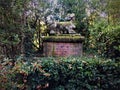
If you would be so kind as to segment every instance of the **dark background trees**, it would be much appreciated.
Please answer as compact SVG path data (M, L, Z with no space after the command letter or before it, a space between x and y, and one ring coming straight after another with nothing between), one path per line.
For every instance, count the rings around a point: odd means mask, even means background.
M74 22L76 26L76 31L82 35L86 38L85 42L85 46L88 50L92 48L98 52L100 54L104 54L108 56L113 57L120 56L116 54L114 55L112 54L116 53L120 53L119 42L119 36L120 30L119 31L120 18L119 20L120 13L119 8L120 10L120 1L118 0L66 0L49 0L51 1L43 0L28 0L24 1L20 0L0 0L0 45L1 51L0 53L5 55L8 57L15 57L16 55L25 54L30 55L35 51L40 51L41 49L41 36L48 27L46 21L46 17L49 15L58 15L59 19L64 21L66 15L70 13L74 13L75 14L75 18ZM39 24L44 21L44 25Z
M22 37L21 35L22 31L21 33L22 29L21 28L23 25L21 17L22 18L19 13L21 12L16 9L20 7L18 3L16 2L12 2L12 0L0 0L0 20L1 18L0 25L0 44L2 48L1 49L1 53L5 54L6 56L13 57L14 55L19 53L21 51L17 52L17 50L19 50L21 45L20 45Z
M118 17L120 12L119 10L120 8L119 6L120 4L119 0L101 0L103 1L97 0L91 0L88 5L91 7L91 12L89 18L89 29L90 33L89 38L89 44L91 49L95 49L99 54L100 55L107 57L114 58L118 60L120 60L120 55L117 54L120 53L120 38L119 40L120 33L120 29L119 24L120 26L120 21Z
M0 27L0 41L1 49L1 53L7 57L11 58L15 58L15 56L22 54L26 53L25 52L25 38L28 36L24 33L29 30L29 28L26 23L27 22L26 19L26 12L28 11L28 7L27 7L29 4L30 0L22 1L24 0L15 0L17 1L11 0L0 0L0 20L1 18Z

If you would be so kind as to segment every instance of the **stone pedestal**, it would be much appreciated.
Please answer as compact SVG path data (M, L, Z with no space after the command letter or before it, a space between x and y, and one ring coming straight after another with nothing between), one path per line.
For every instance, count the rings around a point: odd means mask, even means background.
M57 39L46 39L44 40L43 38L43 47L44 49L43 50L44 56L58 56L62 57L75 56L82 56L83 50L82 39L81 41L79 37L77 41L75 40L74 42L74 39L70 40L71 39L68 40L64 38L63 37L63 41L62 39L55 40Z
M83 51L82 48L82 43L69 43L55 42L45 42L43 43L44 47L44 55L47 56L81 56Z

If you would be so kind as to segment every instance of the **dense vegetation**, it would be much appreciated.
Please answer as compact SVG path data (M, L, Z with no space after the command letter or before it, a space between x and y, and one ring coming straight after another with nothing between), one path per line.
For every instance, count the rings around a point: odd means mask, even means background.
M120 86L120 63L117 63L109 59L105 60L105 59L95 57L95 58L80 57L58 58L54 58L50 57L46 58L45 57L43 58L36 58L36 61L34 57L34 59L24 60L21 58L20 58L15 62L14 63L9 60L5 60L5 58L1 63L0 73L1 75L1 80L0 87L4 89L19 90L64 90L119 90ZM2 74L3 72L4 74L4 75Z
M98 23L93 26L90 30L91 32L90 31L90 35L89 39L90 38L89 42L91 43L90 46L92 48L98 51L98 52L101 56L113 58L117 60L120 60L120 53L119 55L120 51L120 36L119 38L120 34L120 27L118 26L114 27L116 26L106 26L105 21L102 21Z
M39 90L43 89L52 90L112 90L120 90L120 17L120 0L0 0L0 89L5 90ZM78 34L84 36L84 53L88 56L78 57L61 58L59 57L55 58L51 57L50 58L46 57L34 57L38 55L42 56L43 44L42 45L43 36L45 36L44 40L60 40L65 37L64 41L70 41L74 39L76 41L82 37L72 35L68 35L64 34L64 35L49 36L50 28L51 30L50 23L48 23L47 18L50 15L54 16L55 20L64 22L66 17L69 13L75 15L72 22L76 25L75 30ZM98 54L99 58L97 56Z
M15 1L11 0L8 1L0 0L0 20L1 18L0 27L0 46L1 52L0 50L1 55L5 55L7 57L11 58L15 58L20 55L26 56L30 56L34 54L36 52L41 52L42 48L42 38L40 38L44 35L48 35L48 33L50 29L49 25L47 21L47 16L52 15L57 19L55 20L64 21L67 14L74 13L75 15L74 22L76 26L75 30L80 34L83 36L85 36L84 49L88 51L92 50L96 52L100 55L105 57L112 58L118 60L120 59L120 54L119 56L120 50L120 28L119 26L120 22L119 18L120 14L119 10L120 8L120 1L114 0L115 1L109 0L101 0L103 1L95 0L74 0L76 1L70 0L59 0L56 4L57 0L53 1L41 0L36 1L32 0L27 0L24 2L23 0L19 0Z
M81 35L85 36L84 49L89 51L92 50L96 51L99 55L107 57L112 58L119 60L120 58L119 54L120 52L120 39L119 16L120 12L119 11L119 5L120 1L114 0L115 1L109 0L101 0L103 1L95 0L87 0L89 1L79 0L74 1L72 0L61 0L57 3L54 3L57 1L48 2L45 0L36 1L26 0L25 2L21 0L14 1L10 0L9 1L1 0L0 7L0 20L1 18L0 27L0 49L1 49L0 53L5 56L11 58L15 58L20 55L30 56L34 54L37 51L41 52L42 48L42 35L47 35L50 29L46 18L50 15L54 15L57 20L62 21L64 21L67 14L73 13L75 14L75 18L73 22L76 24L76 32L80 33Z

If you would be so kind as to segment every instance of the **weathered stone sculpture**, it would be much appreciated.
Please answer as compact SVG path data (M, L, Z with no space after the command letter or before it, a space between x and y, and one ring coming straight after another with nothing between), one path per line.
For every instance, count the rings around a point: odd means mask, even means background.
M64 57L73 56L81 56L83 51L82 48L82 46L83 48L82 43L84 39L85 38L76 33L74 29L76 28L75 24L73 22L75 18L75 16L73 12L72 14L68 14L65 18L66 21L58 22L60 21L55 20L53 15L49 15L47 18L48 21L47 21L49 28L48 26L49 30L49 34L52 36L47 36L43 38L43 43L44 49L43 51L45 56L66 56Z
M76 16L72 13L73 14L69 14L65 17L65 21L66 19L67 21L60 22L56 21L53 15L49 15L47 18L48 30L49 28L48 32L50 35L61 34L76 34L75 30L73 29L76 28L73 22L73 21L75 17Z

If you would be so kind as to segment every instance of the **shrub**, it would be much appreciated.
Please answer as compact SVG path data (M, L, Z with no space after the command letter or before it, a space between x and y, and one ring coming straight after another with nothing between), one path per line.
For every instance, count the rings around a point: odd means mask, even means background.
M90 29L90 35L89 39L90 47L91 48L95 50L97 50L98 54L100 54L100 55L116 59L116 60L120 60L120 54L119 56L120 50L120 26L110 26L109 24L109 27L105 21L101 21L97 23L92 27Z
M13 60L3 57L5 56L0 56L0 89L3 90L9 89L10 90L12 89L11 84L12 86L12 79L11 81L12 75L13 75L15 74L11 72L13 65Z
M107 57L114 58L117 60L120 60L120 54L119 56L120 50L120 26L116 26L118 27L107 27L103 32L102 36L99 38L101 38L100 42L105 44L104 45L103 48L104 46L103 52Z
M110 60L106 60L99 58L82 58L78 57L64 58L54 58L50 57L48 58L41 58L38 60L30 60L26 62L27 61L19 60L17 61L11 71L15 75L12 75L12 81L10 82L14 83L14 86L12 86L13 90L19 89L32 90L44 90L42 89L51 90L105 90L119 90L120 88L120 62L116 63L116 62Z

